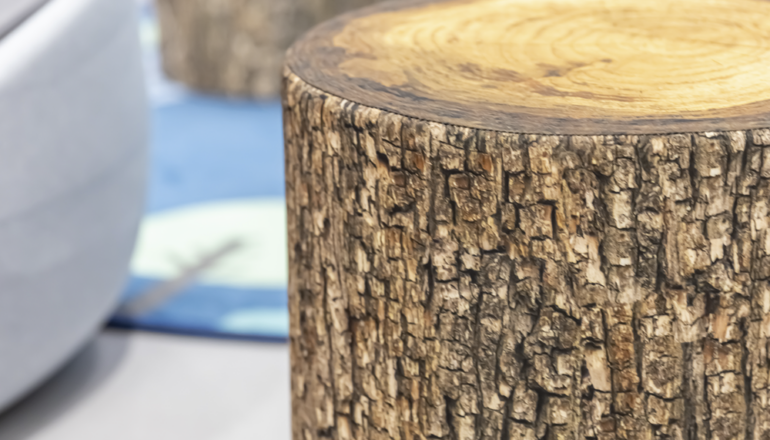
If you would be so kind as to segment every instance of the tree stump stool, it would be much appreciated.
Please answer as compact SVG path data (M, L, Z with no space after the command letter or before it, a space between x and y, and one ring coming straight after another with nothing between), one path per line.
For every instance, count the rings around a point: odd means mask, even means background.
M458 0L384 4L349 14L317 27L290 50L285 73L284 94L289 242L293 439L518 439L757 440L770 438L770 225L770 2L758 0L583 0Z
M272 97L279 95L281 83L281 71L286 49L304 32L314 25L350 9L371 4L378 0L157 0L158 15L161 29L161 43L163 67L169 76L199 90L235 96Z

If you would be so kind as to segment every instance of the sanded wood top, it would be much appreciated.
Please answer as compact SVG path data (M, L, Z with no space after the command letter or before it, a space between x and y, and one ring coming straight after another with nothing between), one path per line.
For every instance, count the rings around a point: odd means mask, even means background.
M288 68L309 84L327 92L358 103L417 118L492 130L554 134L631 134L733 130L770 127L770 0L412 0L385 3L344 15L313 29L288 52Z

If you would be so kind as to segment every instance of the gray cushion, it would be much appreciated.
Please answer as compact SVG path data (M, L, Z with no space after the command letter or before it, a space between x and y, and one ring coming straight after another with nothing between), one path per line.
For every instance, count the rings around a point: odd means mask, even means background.
M92 336L113 310L124 283L139 219L143 211L144 176L147 123L147 108L137 31L136 6L133 0L49 0L37 9L30 9L34 1L23 1L29 14L0 40L0 198L0 410L50 375ZM0 0L4 7L17 0ZM25 15L14 15L16 22Z
M0 37L5 36L32 14L48 0L0 0Z

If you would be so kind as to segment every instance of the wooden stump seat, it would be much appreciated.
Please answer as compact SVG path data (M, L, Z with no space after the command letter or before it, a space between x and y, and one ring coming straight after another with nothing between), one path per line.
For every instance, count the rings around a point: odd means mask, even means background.
M290 49L284 73L284 113L289 240L293 439L464 440L493 439L530 440L761 440L770 439L770 24L770 2L762 0L486 0L414 1L382 4L344 15L314 29Z
M273 98L279 95L281 84L281 73L286 50L297 38L314 25L348 10L371 4L378 0L156 0L161 31L161 50L164 70L170 77L198 90L234 96L265 98Z

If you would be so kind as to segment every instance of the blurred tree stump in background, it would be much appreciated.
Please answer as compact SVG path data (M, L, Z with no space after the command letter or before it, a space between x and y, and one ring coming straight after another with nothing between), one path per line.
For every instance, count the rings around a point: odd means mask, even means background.
M547 0L457 0L383 5L340 17L314 29L289 51L285 73L284 110L289 248L289 295L294 439L461 440L741 440L770 438L770 148L770 2L751 0Z
M296 38L315 24L348 10L374 3L378 0L156 0L161 31L161 47L164 70L168 76L198 90L235 96L268 97L278 96L280 88L280 75L285 51Z

